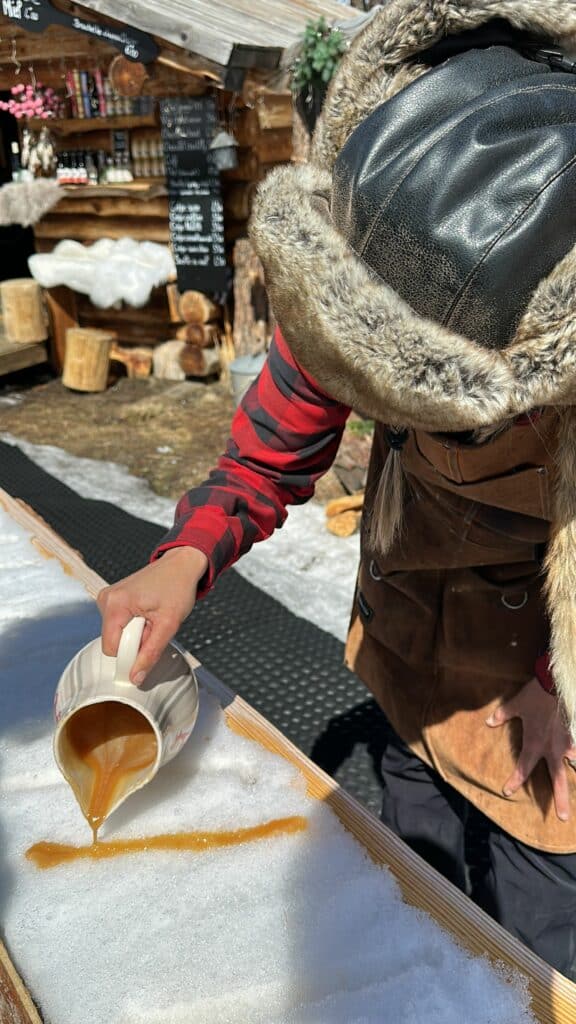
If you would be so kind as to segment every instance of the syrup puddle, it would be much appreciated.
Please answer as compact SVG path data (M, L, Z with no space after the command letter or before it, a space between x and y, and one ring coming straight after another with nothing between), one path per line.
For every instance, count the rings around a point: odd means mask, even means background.
M46 869L76 860L85 859L99 860L134 853L148 852L154 850L169 850L201 852L216 848L240 845L272 836L293 834L303 831L307 828L307 819L299 815L273 820L261 825L229 831L213 831L167 834L134 839L114 840L94 843L86 846L77 846L47 842L40 842L27 849L26 858L41 869Z

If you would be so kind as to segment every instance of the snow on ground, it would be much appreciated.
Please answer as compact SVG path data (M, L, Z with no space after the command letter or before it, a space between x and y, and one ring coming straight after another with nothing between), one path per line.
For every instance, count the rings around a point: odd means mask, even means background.
M485 960L468 956L426 916L403 903L391 874L375 865L326 805L309 797L303 780L289 763L229 729L216 700L202 689L199 721L181 753L113 814L102 830L102 840L201 830L237 830L292 816L305 818L303 831L202 852L149 850L100 861L83 860L42 871L25 858L29 845L44 840L82 845L92 838L71 792L56 768L52 752L52 697L59 675L76 650L96 633L98 616L80 584L30 543L30 536L0 508L0 645L2 714L0 718L0 912L4 939L47 1024L297 1024L513 1024L534 1024L525 985L509 983Z
M359 553L359 535L340 539L327 532L323 508L313 501L306 505L291 507L286 524L267 541L256 546L236 566L237 571L256 586L275 598L295 614L331 633L341 640L345 639L352 600ZM56 447L32 444L7 434L0 434L0 440L17 446L33 461L83 497L107 501L140 518L168 527L172 524L175 502L159 496L152 491L147 482L131 475L123 465L73 456Z

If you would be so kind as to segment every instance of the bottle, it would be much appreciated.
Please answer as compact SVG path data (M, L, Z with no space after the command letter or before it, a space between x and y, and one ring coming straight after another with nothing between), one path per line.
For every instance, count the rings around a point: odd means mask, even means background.
M16 182L21 180L21 175L22 169L20 159L20 151L18 141L13 141L11 144L11 164L12 180Z
M89 185L98 185L98 171L93 153L89 151L86 155L86 167L88 182Z

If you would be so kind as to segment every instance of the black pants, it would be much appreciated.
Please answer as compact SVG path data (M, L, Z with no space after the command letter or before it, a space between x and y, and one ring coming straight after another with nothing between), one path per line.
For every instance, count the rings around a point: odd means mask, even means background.
M392 733L382 761L382 771L385 787L381 818L384 823L443 875L471 897L506 929L542 958L572 981L576 981L576 854L558 855L543 853L516 840L482 816L483 850L482 864L470 873L470 845L467 839L467 830L474 819L478 825L479 813L435 772L414 755L398 736Z

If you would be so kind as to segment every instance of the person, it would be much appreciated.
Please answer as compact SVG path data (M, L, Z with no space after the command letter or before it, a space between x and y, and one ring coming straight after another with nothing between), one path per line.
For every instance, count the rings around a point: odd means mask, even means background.
M307 501L335 457L351 407L376 421L362 528L361 560L345 659L376 696L393 729L382 763L384 822L456 884L470 892L465 834L472 808L483 815L488 829L488 866L471 895L506 928L570 979L576 980L576 624L576 418L570 399L576 391L576 225L564 187L576 161L576 76L561 74L512 88L547 53L561 68L564 57L549 44L576 39L576 13L571 0L502 0L499 14L494 0L390 0L354 42L335 76L316 130L310 165L276 170L261 185L250 233L262 263L278 328L263 370L236 413L226 451L205 483L182 497L172 526L147 566L99 594L104 652L114 655L122 627L136 614L148 620L132 679L138 685L196 602L243 553L283 525L288 505ZM497 80L514 118L517 104L530 95L533 162L517 144L509 122L494 128L485 75ZM471 173L462 137L444 129L465 102L482 127ZM534 186L547 181L546 244L533 243ZM504 188L490 207L492 182L513 181L511 221ZM547 114L554 89L570 114ZM543 47L534 61L516 52L536 41ZM429 114L442 95L442 132ZM541 83L546 105L541 124L536 94ZM552 174L545 160L562 160Z

